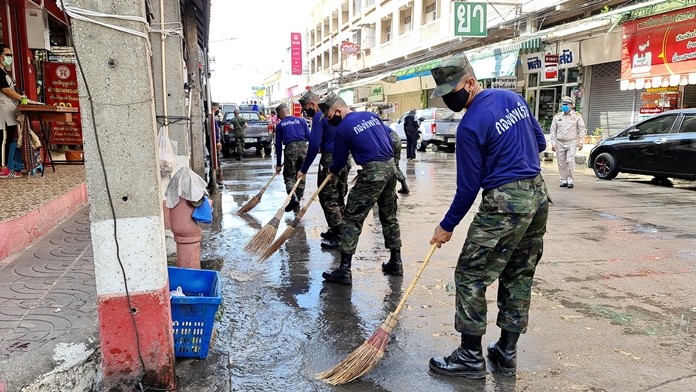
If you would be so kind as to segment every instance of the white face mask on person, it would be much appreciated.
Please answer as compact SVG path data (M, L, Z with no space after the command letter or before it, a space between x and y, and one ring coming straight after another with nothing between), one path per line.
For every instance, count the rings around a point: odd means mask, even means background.
M8 67L12 65L13 60L12 56L2 56L4 57L2 63L6 66Z

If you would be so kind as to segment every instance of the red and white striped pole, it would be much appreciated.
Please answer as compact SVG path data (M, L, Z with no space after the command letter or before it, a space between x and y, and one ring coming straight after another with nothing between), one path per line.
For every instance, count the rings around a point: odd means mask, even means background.
M170 389L175 386L173 342L170 301L167 286L167 269L159 165L156 138L156 124L151 59L146 24L118 18L109 19L109 24L121 26L131 31L116 30L93 22L87 18L72 18L73 38L80 66L84 71L84 79L80 78L80 100L95 268L103 374L101 390L131 390L139 382L148 387ZM145 2L121 2L109 0L65 0L66 10L72 12L109 10L109 14L135 16L147 20ZM133 34L133 29L143 34Z

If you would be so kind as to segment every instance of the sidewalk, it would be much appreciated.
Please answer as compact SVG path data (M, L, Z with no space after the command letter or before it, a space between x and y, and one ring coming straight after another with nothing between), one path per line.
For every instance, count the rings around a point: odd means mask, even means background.
M28 248L9 257L0 264L0 391L16 391L20 389L28 391L62 390L69 391L89 391L97 377L98 342L97 306L91 243L89 228L88 208L82 208L68 219L42 237Z
M23 249L46 233L75 212L79 208L87 203L87 194L85 178L85 170L83 166L69 165L58 165L55 174L51 169L47 168L45 177L35 176L26 176L16 179L0 179L0 265L6 263L3 259L12 254Z

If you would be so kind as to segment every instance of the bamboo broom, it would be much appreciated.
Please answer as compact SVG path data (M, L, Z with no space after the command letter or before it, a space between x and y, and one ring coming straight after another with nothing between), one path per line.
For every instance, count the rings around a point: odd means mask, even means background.
M264 187L251 199L243 206L238 210L237 214L240 215L246 213L257 206L261 199L263 195L273 180L279 173L274 173L272 177L268 181Z
M244 249L247 253L254 255L258 255L272 243L276 235L280 220L285 212L285 209L291 200L301 180L297 180L284 202L274 217L247 243Z
M309 200L296 216L295 220L291 223L281 235L268 247L263 251L259 257L260 262L266 260L278 250L294 231L310 205L332 178L333 174L329 173L325 179L314 193Z
M378 330L358 348L333 368L317 374L317 379L324 381L332 385L338 385L350 382L368 373L379 361L383 355L390 336L398 321L398 317L405 304L408 297L414 288L435 250L438 244L434 244L430 249L423 262L395 310L389 314Z

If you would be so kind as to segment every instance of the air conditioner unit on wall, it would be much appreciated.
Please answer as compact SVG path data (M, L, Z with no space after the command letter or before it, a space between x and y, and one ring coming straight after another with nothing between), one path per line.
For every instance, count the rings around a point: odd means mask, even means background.
M375 45L375 27L362 27L361 38L360 44L361 50L367 50L373 48Z
M50 50L50 39L47 14L45 10L36 8L29 8L25 9L27 37L27 45L29 49L37 49Z

